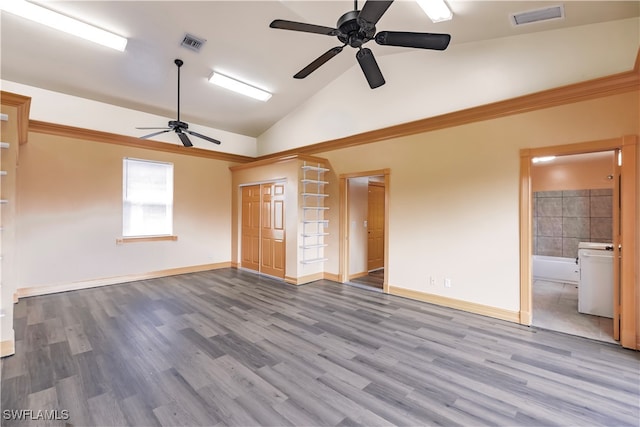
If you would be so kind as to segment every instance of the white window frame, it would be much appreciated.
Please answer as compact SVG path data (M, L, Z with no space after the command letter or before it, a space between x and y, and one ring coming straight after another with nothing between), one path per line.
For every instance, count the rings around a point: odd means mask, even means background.
M133 158L123 158L123 186L122 239L118 239L118 243L131 241L168 240L178 240L173 234L173 207L174 185L174 167L173 163ZM158 167L158 172L165 172L165 188L156 186L154 193L153 183L147 185L150 187L145 190L144 183L140 183L137 192L135 187L136 183L131 181L130 176L132 167L145 165L150 164ZM155 207L166 210L164 218L149 216L149 211Z

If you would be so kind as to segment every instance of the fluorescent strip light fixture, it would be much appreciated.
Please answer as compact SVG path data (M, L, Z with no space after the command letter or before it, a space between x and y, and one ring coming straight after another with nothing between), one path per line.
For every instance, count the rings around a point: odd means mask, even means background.
M444 0L416 0L417 3L434 23L451 20L453 16L452 12Z
M545 156L541 157L534 157L532 160L533 163L549 162L554 160L557 157L555 156Z
M127 43L127 39L120 36L58 13L35 4L22 0L0 0L0 10L22 17L47 26L120 51L124 51Z
M213 75L209 78L209 82L252 98L265 102L271 98L272 94L268 92L222 74L213 71Z

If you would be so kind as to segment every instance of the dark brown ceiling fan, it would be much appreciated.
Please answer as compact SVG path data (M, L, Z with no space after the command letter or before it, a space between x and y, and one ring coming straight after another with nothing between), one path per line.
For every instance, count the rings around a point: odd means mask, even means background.
M445 50L449 44L451 36L446 34L387 31L376 32L375 26L394 0L367 0L363 5L362 10L358 10L357 0L354 0L354 10L343 14L338 20L335 28L278 19L271 22L270 27L280 29L304 32L332 36L336 36L343 45L331 48L293 76L297 79L303 79L339 53L348 45L357 49L356 58L371 88L376 88L386 83L371 49L361 47L372 39L378 44L383 45L438 50Z
M221 142L217 140L190 130L188 128L188 123L184 122L180 120L180 69L184 62L180 59L175 59L174 62L178 68L178 74L177 81L178 79L177 92L177 119L168 122L168 127L164 128L152 127L137 127L136 129L146 130L161 129L160 131L139 137L142 139L146 139L158 135L172 131L176 133L185 147L192 147L193 145L187 135L188 134L195 136L219 145Z

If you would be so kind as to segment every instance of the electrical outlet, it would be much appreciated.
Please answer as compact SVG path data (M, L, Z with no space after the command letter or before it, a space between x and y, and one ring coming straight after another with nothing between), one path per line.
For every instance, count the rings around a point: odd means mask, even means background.
M431 276L430 275L430 280L429 282L431 286L435 286L436 285L436 281L435 277Z
M449 278L445 278L444 281L444 286L447 288L451 288L451 279Z

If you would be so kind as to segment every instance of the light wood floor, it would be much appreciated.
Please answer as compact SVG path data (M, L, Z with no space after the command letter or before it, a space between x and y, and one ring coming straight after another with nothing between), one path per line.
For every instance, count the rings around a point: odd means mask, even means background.
M638 426L639 415L640 353L601 342L523 326L325 281L297 287L232 268L72 292L22 299L15 309L16 355L2 359L2 409L69 410L70 420L50 423L2 421L2 425L188 425L285 426L409 425L598 426Z

